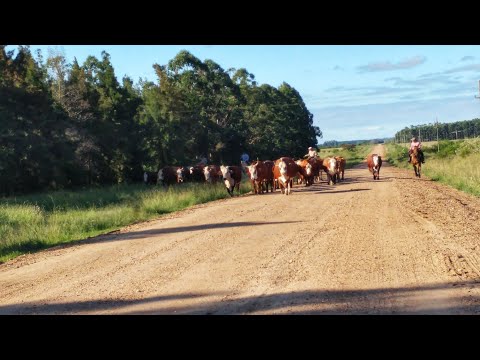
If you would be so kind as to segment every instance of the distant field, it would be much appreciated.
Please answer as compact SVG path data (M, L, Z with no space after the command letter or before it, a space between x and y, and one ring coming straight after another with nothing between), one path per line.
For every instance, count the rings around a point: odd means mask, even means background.
M340 148L341 147L335 148L323 148L318 152L320 157L322 158L334 156L343 156L346 160L346 168L350 168L364 161L372 149L372 145L368 144L369 145L359 145L355 146L352 150L348 150Z

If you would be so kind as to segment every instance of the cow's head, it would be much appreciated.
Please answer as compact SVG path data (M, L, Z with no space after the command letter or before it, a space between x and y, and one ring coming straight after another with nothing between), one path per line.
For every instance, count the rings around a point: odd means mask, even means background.
M221 169L222 176L226 187L229 192L232 191L235 184L235 180L232 177L232 171L229 166L224 166L222 165L220 169Z
M192 173L193 175L194 167L189 167L189 171L191 175Z
M313 168L311 164L309 163L308 162L305 168L306 172L306 174L309 176L311 176L313 171Z
M222 165L220 169L222 174L223 180L232 180L231 174L230 172L230 168L228 166L224 166Z
M337 164L337 160L334 158L330 158L328 161L328 169L330 174L334 174L336 171Z
M256 180L258 177L257 164L247 166L250 177L252 180Z
M380 167L380 156L376 156L378 155L374 156L373 155L372 161L373 159L373 172L374 174L378 174Z
M212 180L211 175L210 168L211 167L207 166L205 167L204 167L203 171L205 178L205 179L207 182L211 182Z
M287 175L287 164L282 158L278 165L279 169L281 175Z

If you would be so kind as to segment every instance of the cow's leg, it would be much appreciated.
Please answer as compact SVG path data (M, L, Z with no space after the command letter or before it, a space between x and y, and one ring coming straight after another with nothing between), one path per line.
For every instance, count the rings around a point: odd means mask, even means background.
M281 193L284 194L286 193L287 189L287 183L284 182L279 179L279 183L281 188Z

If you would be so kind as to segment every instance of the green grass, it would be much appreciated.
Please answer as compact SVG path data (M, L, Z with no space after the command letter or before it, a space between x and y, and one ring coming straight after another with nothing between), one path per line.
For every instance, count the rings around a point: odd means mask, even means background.
M346 168L350 168L364 161L372 149L372 145L368 144L364 145L358 145L353 148L353 150L348 150L340 148L332 148L320 149L319 156L322 158L336 156L343 156L346 160Z
M480 197L480 165L480 139L472 139L459 142L449 141L440 141L440 150L438 153L436 143L424 148L425 157L426 163L422 165L422 173L432 179L460 190ZM387 144L387 156L390 163L398 167L411 169L413 173L413 167L408 162L408 149L403 146L392 144Z
M116 186L80 191L63 191L12 198L0 198L0 263L6 261L22 254L77 240L105 233L133 223L150 219L165 214L186 208L193 205L230 197L222 182L216 185L200 184L184 184L166 189L159 187L145 187L145 185L130 185ZM241 182L240 193L248 193L251 189L250 182Z

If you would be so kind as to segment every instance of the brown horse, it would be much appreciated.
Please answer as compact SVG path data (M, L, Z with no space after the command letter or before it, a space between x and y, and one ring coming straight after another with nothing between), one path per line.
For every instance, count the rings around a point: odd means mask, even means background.
M421 176L421 165L420 156L418 152L418 148L416 147L414 147L414 148L411 155L411 164L412 164L415 171L415 173L416 177L420 178Z

